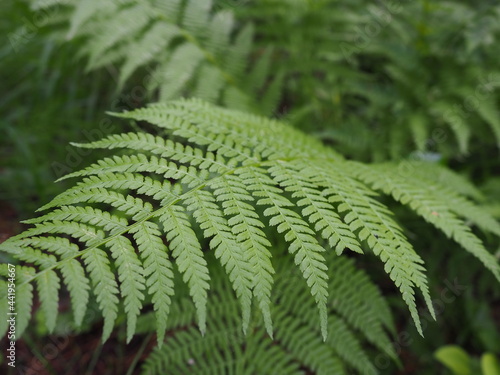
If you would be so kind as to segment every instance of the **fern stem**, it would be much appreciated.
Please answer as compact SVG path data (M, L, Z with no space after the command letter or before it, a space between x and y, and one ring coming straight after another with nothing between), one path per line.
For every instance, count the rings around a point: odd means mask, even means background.
M147 345L150 341L153 334L154 333L149 333L143 341L143 342L140 347L131 364L130 364L127 372L126 375L132 375L134 370L135 369L140 358L145 350Z

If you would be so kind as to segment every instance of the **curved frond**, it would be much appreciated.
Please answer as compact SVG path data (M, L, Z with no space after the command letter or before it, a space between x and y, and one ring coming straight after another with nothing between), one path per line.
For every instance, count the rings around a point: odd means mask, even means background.
M273 291L277 288L276 267L280 258L293 260L288 269L299 272L320 317L305 318L298 305L297 319L303 319L332 345L336 345L328 330L346 332L346 324L364 332L368 341L389 353L387 342L381 343L376 337L392 324L383 314L373 317L367 305L346 296L357 289L355 281L341 300L330 298L340 290L332 275L343 275L338 258L350 249L358 257L369 249L382 261L385 271L400 291L420 332L420 319L417 311L419 291L432 314L433 310L423 261L406 237L403 228L379 199L376 190L394 197L477 257L499 278L499 264L460 217L495 235L500 233L498 222L462 195L477 196L473 187L447 188L422 165L422 172L405 175L393 164L367 165L345 160L330 148L283 123L216 107L197 100L185 100L136 110L118 116L155 125L165 134L165 138L142 132L113 135L80 147L109 149L112 155L66 177L78 177L81 181L40 209L48 213L26 222L34 226L0 245L1 250L16 260L31 266L19 288L24 291L25 306L29 310L33 281L36 285L49 330L54 327L57 313L58 291L63 286L69 291L76 322L80 323L92 292L104 317L104 339L108 338L122 310L127 321L127 340L131 339L145 303L152 303L157 324L157 337L161 343L171 318L175 286L174 273L177 268L191 295L200 331L208 331L207 318L212 278L207 259L209 251L227 275L241 311L243 333L250 333L253 301L262 313L265 331L275 338L287 318L274 312ZM343 360L359 349L349 333L342 333L351 350L336 349ZM356 293L385 312L372 288ZM333 308L343 321L328 318L329 311ZM273 246L281 237L285 249ZM383 323L372 327L370 317ZM367 372L370 366L360 364Z

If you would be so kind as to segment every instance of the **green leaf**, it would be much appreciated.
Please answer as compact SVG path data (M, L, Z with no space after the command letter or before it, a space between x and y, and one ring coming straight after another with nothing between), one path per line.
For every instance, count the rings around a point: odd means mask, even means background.
M481 367L483 374L484 375L500 375L500 363L498 359L494 354L490 353L486 353L482 355L481 360Z
M435 358L439 361L454 373L454 375L472 375L472 361L468 354L461 348L457 346L452 345L448 346L442 347L435 352Z

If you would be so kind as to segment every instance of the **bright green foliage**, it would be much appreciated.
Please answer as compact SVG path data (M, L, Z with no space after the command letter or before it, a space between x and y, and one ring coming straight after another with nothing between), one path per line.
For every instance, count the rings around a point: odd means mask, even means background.
M435 354L435 357L453 372L454 375L467 375L472 374L471 370L472 364L472 360L464 350L459 347L455 346L448 346L440 348Z
M270 336L279 331L284 318L273 312L273 291L275 287L276 257L282 255L273 246L274 238L284 238L289 255L302 277L319 311L319 326L324 340L336 339L327 333L335 322L327 315L332 297L346 315L362 314L329 290L336 268L330 261L333 252L341 256L347 249L359 254L369 249L383 262L385 271L400 291L421 334L415 291L420 290L429 309L433 312L423 261L415 251L389 209L377 197L376 188L406 205L479 259L500 279L500 266L462 219L468 219L482 229L499 235L499 224L460 193L472 194L467 187L453 190L440 184L438 176L428 177L430 165L414 163L415 173L406 174L400 165L385 164L368 167L360 163L345 160L329 147L283 123L212 106L196 99L155 105L116 116L156 125L164 138L144 132L116 134L80 147L122 150L64 178L79 177L83 179L41 209L49 213L28 221L33 227L1 244L0 249L26 265L20 269L25 275L19 289L24 291L24 323L29 316L32 293L31 284L35 281L48 328L53 330L57 313L58 289L62 283L69 289L76 323L80 323L88 302L90 286L104 317L104 340L108 337L122 308L118 302L120 296L127 321L127 337L129 341L136 330L136 322L146 301L151 300L154 307L160 343L167 327L175 287L173 273L178 269L194 303L199 327L203 334L206 330L208 291L211 287L205 240L227 275L241 307L243 332L249 332L252 301L256 303L262 314L265 329ZM368 319L360 318L350 322L363 331L370 331ZM371 340L377 340L377 333L373 331L366 336Z
M452 238L464 248L476 256L500 280L500 269L497 264L495 257L484 248L481 242L471 231L468 225L456 215L461 216L485 230L500 236L500 225L492 216L484 215L484 211L470 202L448 187L437 183L426 177L421 171L429 167L425 163L415 162L405 167L404 164L400 164L400 168L395 169L393 165L376 165L368 168L358 163L352 163L353 170L359 171L358 176L367 183L371 184L373 188L383 190L386 194L390 194L398 201L409 206L425 220L442 230L448 237Z
M209 298L207 333L202 338L192 324L195 318L195 309L183 296L172 307L168 328L172 335L167 338L163 346L154 350L142 367L142 374L188 373L201 374L303 374L307 371L317 374L350 374L353 370L360 374L378 374L372 358L361 346L367 342L378 348L388 358L396 358L390 347L390 340L386 332L394 329L385 299L362 271L357 270L352 260L331 253L325 257L334 271L328 282L329 297L328 302L329 330L333 332L324 343L319 336L319 327L315 323L316 307L298 273L288 273L292 263L282 259L278 263L272 312L276 318L274 341L266 336L263 321L253 314L249 333L245 337L240 329L238 304L232 299L230 286L216 274L214 278L215 291ZM140 331L155 330L149 313L139 320Z
M473 358L464 350L460 347L455 345L450 345L439 348L434 354L435 358L453 373L453 375L471 375L475 374L488 375L500 375L500 363L495 355L491 353L484 353L481 357L480 361L477 361Z

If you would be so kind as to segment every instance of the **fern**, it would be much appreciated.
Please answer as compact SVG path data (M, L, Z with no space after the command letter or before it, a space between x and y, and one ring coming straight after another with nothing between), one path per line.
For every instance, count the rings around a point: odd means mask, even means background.
M339 143L338 149L358 160L400 159L413 151L441 153L453 157L456 150L465 155L486 143L498 149L499 141L499 117L494 105L498 100L498 65L494 49L491 44L498 36L499 29L492 21L498 9L492 4L475 9L466 1L431 4L416 2L396 8L383 3L332 1L257 0L248 3L246 7L235 11L239 19L258 23L256 45L263 47L273 44L278 52L275 64L286 68L286 94L289 120L305 129L315 129L326 139L333 139ZM415 17L425 19L425 23L415 22ZM316 118L316 124L311 124L310 117ZM480 139L480 145L471 141ZM476 30L481 23L481 31Z
M249 374L303 374L306 370L318 374L347 374L353 370L361 374L378 374L369 354L360 347L363 342L369 342L387 354L388 358L395 358L395 353L390 348L390 339L386 332L394 329L389 308L379 292L364 273L356 269L352 260L329 253L326 257L329 263L335 270L328 282L329 297L328 301L329 329L334 333L323 343L317 334L318 328L314 321L315 311L314 302L308 295L306 288L300 281L300 275L288 273L292 263L282 258L277 263L277 274L273 302L273 315L277 316L274 342L266 337L262 320L258 316L252 315L251 331L245 338L239 329L238 306L231 299L231 287L217 272L214 276L215 293L210 296L210 305L208 309L208 324L206 336L202 338L193 326L196 310L182 297L173 305L168 327L172 335L167 338L163 346L154 350L142 367L143 374L183 373L217 374L226 373ZM145 332L156 329L149 313L139 320L139 332ZM290 283L297 288L289 288Z
M359 170L358 176L375 188L383 190L386 194L391 194L395 199L404 204L408 204L417 214L444 232L448 237L452 238L465 249L475 255L488 268L493 272L496 278L500 280L500 270L497 264L495 257L484 248L481 242L471 231L464 221L457 217L457 215L464 217L485 230L500 236L500 224L492 217L486 214L479 208L444 186L440 186L434 183L418 171L420 163L413 165L417 170L410 173L404 173L400 170L383 166L376 166L369 168L353 163L353 170Z
M369 249L384 263L384 269L399 289L418 329L422 334L415 291L420 290L429 309L433 312L423 261L405 237L403 229L386 206L377 199L376 188L408 206L479 259L500 279L499 264L460 217L466 218L486 231L499 235L499 223L460 194L470 192L465 188L454 191L423 174L403 175L397 165L386 164L370 167L344 159L314 139L280 122L216 107L196 99L155 105L116 116L156 125L166 138L142 132L113 135L79 147L124 150L63 178L78 177L83 179L40 209L49 213L25 222L34 226L0 245L0 249L21 262L22 281L19 287L24 308L19 330L25 327L31 309L32 285L35 281L49 331L55 327L59 286L64 285L70 293L76 324L80 323L89 298L90 285L104 318L103 340L108 339L119 313L124 310L127 320L127 340L131 340L144 304L151 300L154 307L158 337L161 344L167 326L175 287L173 273L177 268L193 300L201 333L206 331L208 291L211 281L202 239L206 239L229 279L241 308L243 332L248 332L251 321L251 305L254 300L262 314L265 329L271 337L284 322L273 323L272 291L275 286L275 258L281 253L272 246L274 237L281 236L288 244L288 250L319 311L319 327L325 341L332 322L328 320L331 275L336 272L328 260L334 250L339 256L347 250L360 254ZM360 320L350 322L367 333L370 328ZM373 331L366 336L373 341L377 335ZM123 301L123 309L119 304L119 295Z
M231 7L228 3L190 0L153 0L109 2L104 5L95 0L82 2L66 0L62 18L67 22L67 38L84 40L80 55L88 58L88 69L117 66L118 91L139 70L131 95L142 101L147 91L153 99L167 100L193 96L231 108L262 114L280 114L297 126L318 131L323 138L336 140L339 150L359 160L375 160L400 159L413 151L424 153L437 151L445 156L454 155L455 149L464 155L474 150L472 140L481 140L497 148L500 143L500 119L494 105L498 96L498 71L495 51L476 35L473 25L482 24L496 13L494 4L476 10L462 2L430 6L420 3L407 4L396 12L382 4L366 4L362 2L330 1L310 2L290 0L258 0ZM486 22L482 31L491 42L499 34L494 22ZM416 13L427 20L425 27L413 21ZM372 35L367 30L372 28L377 31ZM360 138L372 140L361 144ZM41 3L34 1L35 10Z
M188 95L192 95L210 102L219 103L231 108L266 114L273 112L279 99L282 78L280 74L271 76L271 48L267 48L256 56L254 68L249 68L248 62L253 51L254 30L251 23L237 29L233 14L227 10L213 11L210 1L185 0L157 1L153 0L109 2L103 4L98 1L67 1L65 12L68 24L67 39L83 39L84 43L80 55L88 58L87 70L91 70L114 64L119 65L118 90L122 89L126 83L138 69L142 68L143 76L138 88L142 90L138 95L144 95L143 89L165 101ZM258 104L255 98L264 92L263 99Z
M17 265L15 268L16 270L16 291L15 306L17 311L16 320L16 334L20 336L22 335L28 326L31 315L31 311L33 303L33 285L30 281L33 277L36 271L31 267L26 267ZM7 282L2 279L0 283L2 287L0 294L2 313L7 313L9 305L7 303ZM0 268L0 273L2 277L7 278L8 274L6 265L2 264ZM3 335L7 331L8 327L7 320L3 321L1 326ZM50 297L48 303L48 304L45 308L47 311L50 307ZM51 324L52 317L48 317L47 324Z

